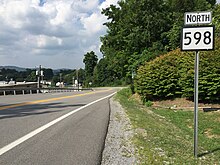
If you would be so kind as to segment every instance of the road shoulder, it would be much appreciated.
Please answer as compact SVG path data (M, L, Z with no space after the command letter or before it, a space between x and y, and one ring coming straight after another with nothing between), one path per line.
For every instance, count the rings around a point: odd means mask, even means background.
M130 121L127 115L121 105L113 98L110 99L110 104L111 110L110 119L107 136L106 135L105 145L102 158L102 165L116 164L125 165L131 164L135 164L136 160L135 156L135 148L133 144L132 143L132 138L134 134Z

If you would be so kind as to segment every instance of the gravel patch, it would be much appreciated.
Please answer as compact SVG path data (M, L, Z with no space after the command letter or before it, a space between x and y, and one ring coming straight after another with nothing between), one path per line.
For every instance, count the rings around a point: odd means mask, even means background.
M105 142L105 147L103 152L102 161L101 165L132 165L137 164L134 162L137 162L135 156L135 148L133 144L132 143L132 138L134 134L130 121L127 115L122 107L118 102L113 99L115 98L111 98L110 100L110 104L111 110L109 126L107 136Z

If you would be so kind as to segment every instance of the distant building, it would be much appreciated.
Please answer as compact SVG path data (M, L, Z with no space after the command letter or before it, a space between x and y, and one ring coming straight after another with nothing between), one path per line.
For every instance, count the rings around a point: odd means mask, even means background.
M65 86L64 82L57 82L56 85L56 87L60 87L61 88L65 87Z
M0 81L0 86L3 86L8 83L5 81Z

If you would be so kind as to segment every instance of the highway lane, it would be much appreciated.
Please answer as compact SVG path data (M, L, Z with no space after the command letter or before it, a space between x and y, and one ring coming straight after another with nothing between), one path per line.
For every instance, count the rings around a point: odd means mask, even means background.
M100 164L101 154L108 124L109 114L109 106L108 99L104 99L87 107L71 115L48 128L39 133L15 147L4 153L0 157L0 163L5 165L10 164L67 164ZM0 153L2 148L42 126L70 112L72 112L96 100L114 93L118 89L100 89L102 90L93 91L56 94L43 94L35 95L13 96L0 97Z

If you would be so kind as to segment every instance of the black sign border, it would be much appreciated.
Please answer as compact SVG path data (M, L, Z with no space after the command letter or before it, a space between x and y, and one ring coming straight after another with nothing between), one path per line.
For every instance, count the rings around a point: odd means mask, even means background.
M215 26L213 25L208 25L204 26L184 26L181 31L181 42L180 45L181 43L180 47L181 51L213 51L215 47ZM183 29L186 28L199 28L200 27L213 27L213 39L212 37L213 43L213 48L211 49L190 49L184 50L182 49L183 39Z

